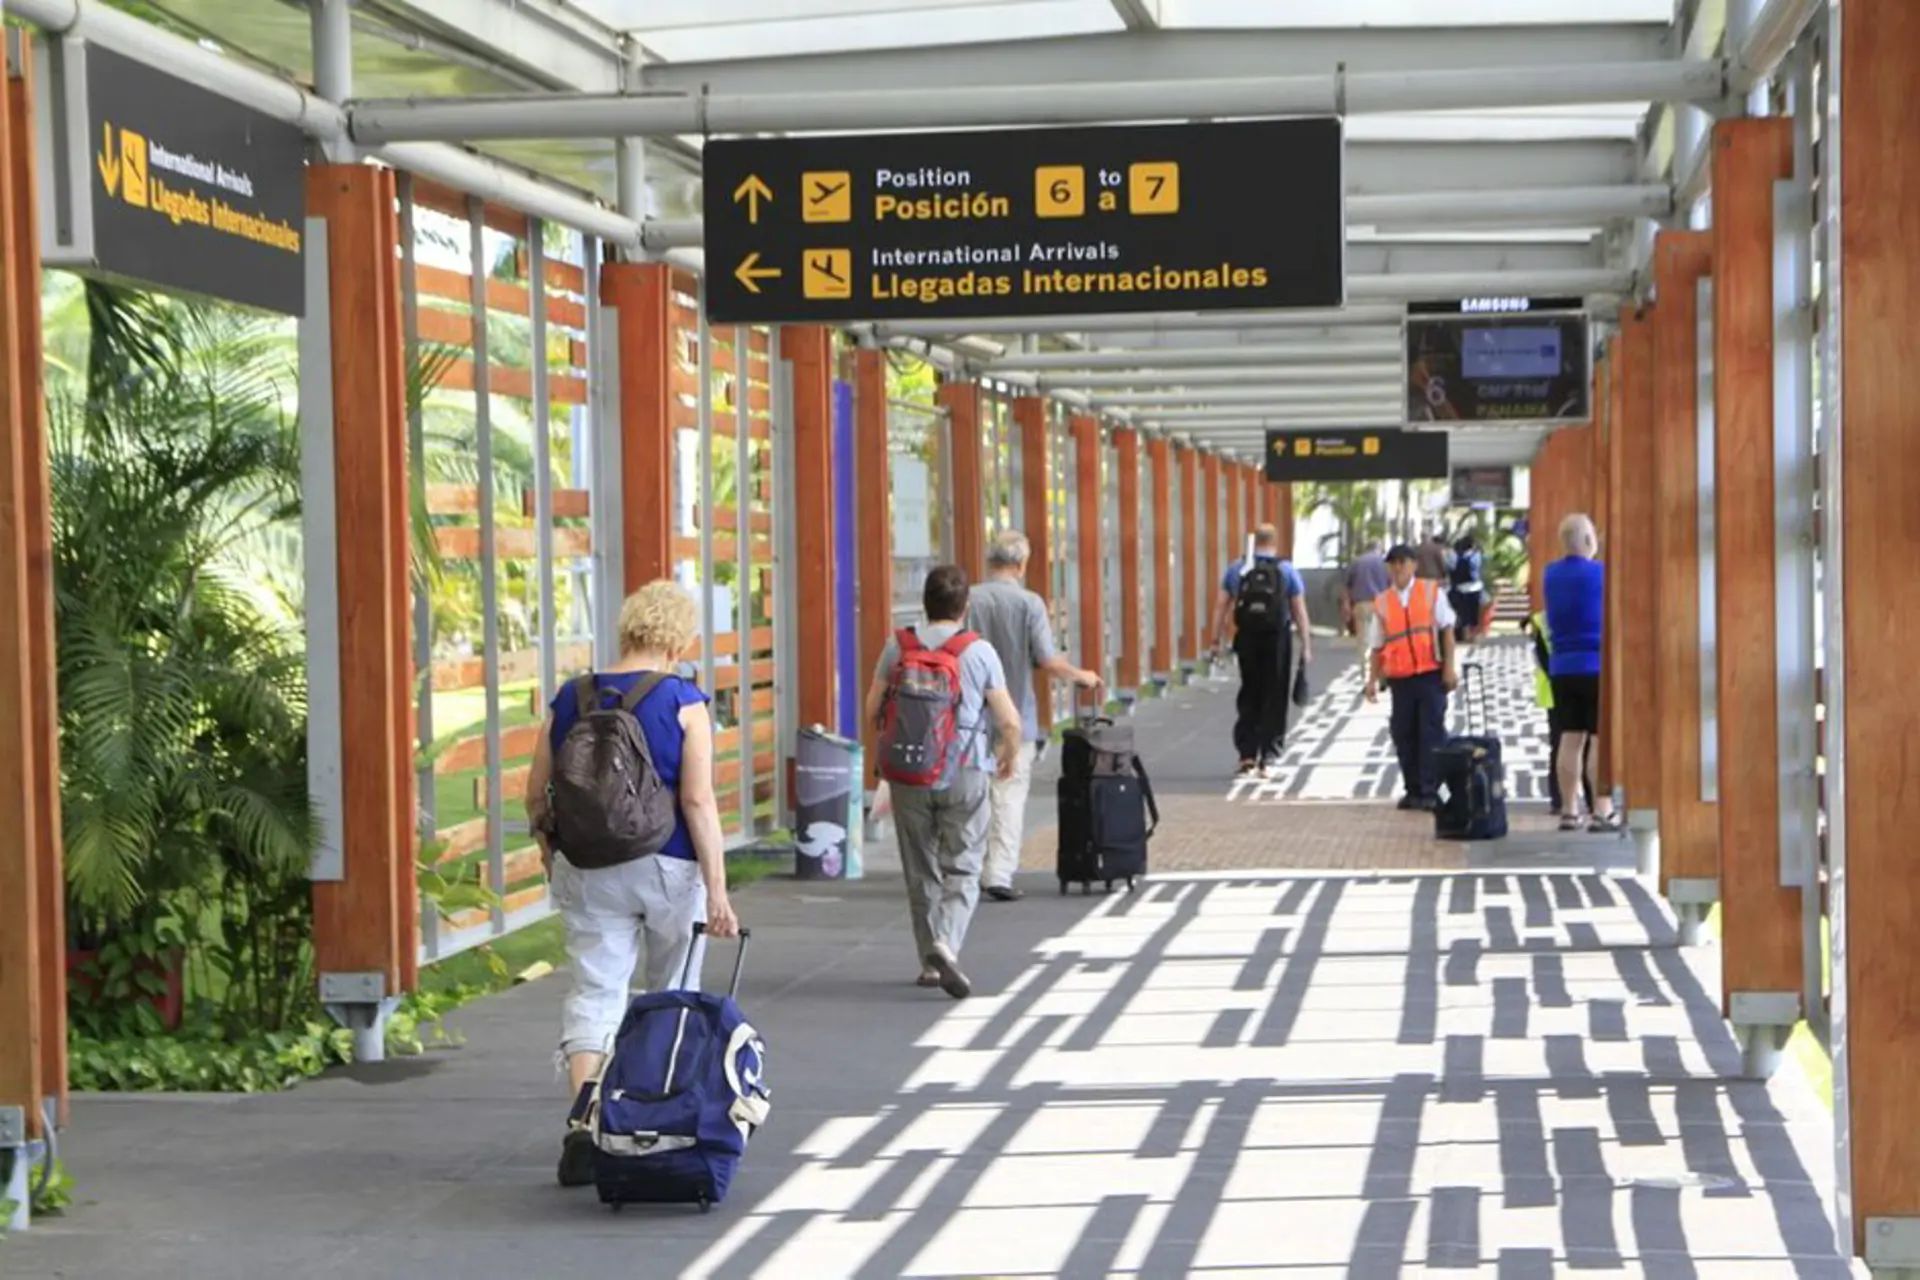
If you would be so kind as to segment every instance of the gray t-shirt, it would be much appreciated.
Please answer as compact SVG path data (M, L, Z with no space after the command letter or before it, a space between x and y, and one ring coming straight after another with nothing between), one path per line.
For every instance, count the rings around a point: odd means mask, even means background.
M1036 742L1044 740L1039 728L1034 668L1056 656L1054 639L1043 598L1015 581L997 578L977 585L971 590L969 626L991 645L1001 662L1010 698L1021 711L1025 740Z
M1348 568L1346 576L1346 585L1353 600L1356 604L1369 602L1391 586L1391 576L1381 552L1366 552L1355 559Z
M995 727L984 702L987 691L1008 686L1001 662L992 645L980 640L969 646L960 657L961 702L956 719L956 747L947 769L933 789L940 790L950 788L960 767L991 773L992 749ZM962 628L957 624L928 624L923 622L914 628L922 644L932 649L946 643ZM889 679L901 656L897 639L890 639L876 665L874 678L882 683Z

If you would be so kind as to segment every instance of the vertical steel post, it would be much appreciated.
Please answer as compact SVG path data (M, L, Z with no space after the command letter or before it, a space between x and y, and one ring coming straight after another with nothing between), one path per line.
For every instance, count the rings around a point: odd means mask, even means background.
M795 508L792 496L796 479L792 447L795 415L793 371L781 355L782 329L776 325L770 330L769 353L772 393L771 441L774 477L770 502L774 543L775 590L773 611L775 638L776 703L775 718L776 759L774 812L777 816L789 813L788 769L799 724L798 682L792 676L798 665L798 619Z
M534 474L533 494L539 627L539 697L543 702L558 693L553 497L551 453L551 407L547 320L545 223L534 218L529 221L529 276L533 409L532 433Z
M697 481L699 486L698 529L701 638L701 688L711 693L715 687L715 630L717 619L714 598L714 545L713 526L715 520L713 470L713 339L706 309L706 276L699 276L697 348L699 373L698 402L698 450ZM743 754L742 785L751 791L750 768L751 754ZM746 520L736 519L736 536L745 537Z
M310 0L309 5L314 84L318 97L334 103L347 102L355 96L354 83L351 14L351 0ZM354 163L358 154L350 137L344 135L321 145L321 150L327 161L333 163Z
M593 666L605 668L618 660L618 617L624 594L624 500L620 480L622 462L619 333L620 318L616 307L601 306L599 264L590 260L587 272L589 335L589 385L593 411L590 435L593 442L591 483Z
M401 256L401 302L405 367L411 379L420 366L418 321L419 311L415 272L417 252L411 175L403 171L396 175ZM433 654L433 618L430 582L416 576L412 595L415 686L416 744L423 751L434 739L432 664ZM437 799L433 761L426 761L417 768L417 827L423 848L437 832ZM423 492L428 474L424 430L424 385L418 397L410 397L408 412L410 475ZM428 960L438 957L440 914L423 895L420 900L421 959ZM302 380L303 395L310 384Z
M471 196L467 203L470 237L470 282L473 377L475 399L480 543L483 684L484 688L488 884L497 897L490 911L495 934L505 930L504 801L500 700L497 524L493 454L488 327L487 270L484 204Z
M751 553L753 520L751 436L751 378L750 353L753 330L745 325L735 328L734 350L736 366L735 404L736 606L736 707L735 722L741 746L740 789L739 801L742 836L749 839L757 834L755 812L756 782L752 768L757 752L754 740L753 668L753 566Z

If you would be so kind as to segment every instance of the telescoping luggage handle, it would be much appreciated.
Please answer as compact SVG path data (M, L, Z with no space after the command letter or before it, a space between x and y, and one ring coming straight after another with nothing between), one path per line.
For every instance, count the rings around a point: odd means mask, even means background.
M1487 697L1486 677L1481 663L1473 662L1462 664L1462 693L1466 695L1467 708L1466 713L1468 735L1475 736L1475 708L1477 704L1482 735L1491 733L1491 720Z
M751 929L743 926L738 931L739 946L728 992L728 998L736 998L742 975L745 957L751 934ZM684 989L690 978L692 961L699 941L707 932L706 922L696 922L692 929L695 946L689 948L678 985Z

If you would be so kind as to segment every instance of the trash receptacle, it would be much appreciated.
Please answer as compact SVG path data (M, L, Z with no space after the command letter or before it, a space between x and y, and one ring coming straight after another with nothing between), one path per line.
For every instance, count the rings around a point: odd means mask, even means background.
M862 743L835 735L816 725L800 732L796 746L794 781L795 876L801 880L860 879L862 871L864 757Z

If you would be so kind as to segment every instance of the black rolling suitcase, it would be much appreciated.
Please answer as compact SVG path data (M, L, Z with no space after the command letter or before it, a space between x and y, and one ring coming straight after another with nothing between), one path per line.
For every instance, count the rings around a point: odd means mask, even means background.
M1097 716L1081 720L1063 734L1061 776L1057 784L1059 842L1056 873L1063 895L1074 881L1090 893L1093 880L1101 881L1110 892L1115 880L1125 880L1130 890L1146 871L1148 842L1158 824L1159 814L1146 770L1134 750L1133 727Z
M1485 673L1479 664L1464 664L1461 694L1467 698L1468 734L1450 738L1438 751L1439 804L1435 811L1435 838L1477 841L1504 838L1508 832L1505 783L1501 741L1492 732L1488 711ZM1475 734L1476 707L1480 732Z

